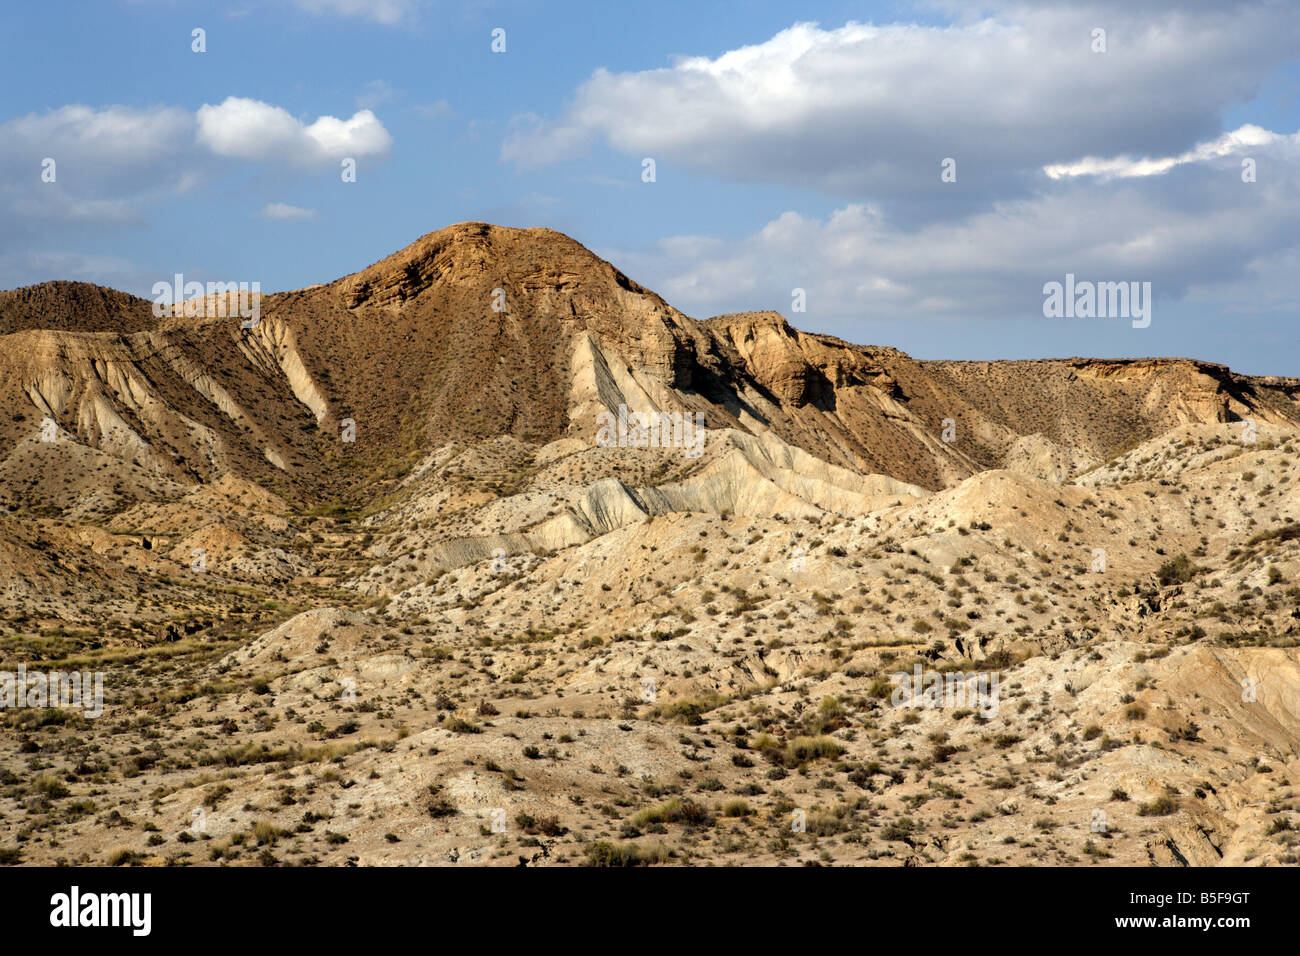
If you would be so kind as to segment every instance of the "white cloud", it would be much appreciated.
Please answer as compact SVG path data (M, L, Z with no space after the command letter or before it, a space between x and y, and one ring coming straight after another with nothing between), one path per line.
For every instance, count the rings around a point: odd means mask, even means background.
M123 199L87 199L74 197L57 184L42 184L42 188L27 190L4 190L12 199L8 209L17 218L42 219L51 222L82 225L99 224L138 224L143 221L133 203Z
M225 174L228 156L298 169L329 165L346 156L361 157L388 153L392 138L373 112L363 109L346 120L324 115L308 125L294 118L284 109L254 100L230 97L218 106L205 105L195 113L176 106L130 107L111 105L99 109L77 103L0 122L0 221L0 248L28 248L41 237L74 229L84 234L145 223L149 206L185 195ZM42 181L46 158L54 160L54 182Z
M1251 124L1247 124L1212 141L1199 144L1193 149L1172 157L1135 159L1126 155L1107 159L1090 156L1075 162L1044 167L1044 172L1054 180L1082 176L1096 176L1102 178L1127 178L1160 175L1178 166L1235 154L1243 154L1255 147L1266 146L1285 141L1287 137ZM1288 138L1300 145L1300 133Z
M175 107L132 108L114 105L97 110L79 103L40 113L33 113L0 123L0 218L6 225L0 232L0 248L28 248L40 237L60 233L81 234L142 224L141 206L164 196L177 194L192 185L199 175L193 142L194 119L188 111ZM53 182L43 179L47 169L53 176Z
M1030 198L997 202L989 209L916 228L900 228L876 204L851 202L823 219L788 211L753 233L735 241L705 236L679 236L661 241L647 251L602 250L602 255L688 313L700 316L741 309L770 308L789 313L792 288L806 289L808 318L795 317L804 326L829 331L860 325L863 320L987 319L1033 315L1042 305L1041 284L1071 274L1102 281L1152 281L1157 298L1231 302L1237 311L1293 311L1300 296L1300 278L1284 269L1300 251L1300 195L1293 187L1300 170L1297 137L1254 134L1261 173L1256 183L1242 183L1235 155L1211 154L1182 171L1198 201L1191 205L1155 177L1134 177L1099 190L1088 180L1062 180Z
M1249 99L1278 63L1293 55L1291 14L1280 5L1242 3L1222 11L1200 8L1175 16L1150 17L1118 7L1107 9L1108 53L1090 51L1094 12L1062 3L1006 10L986 17L964 17L949 25L849 23L835 30L799 23L763 42L711 57L687 56L664 68L622 73L598 70L578 88L570 105L557 117L517 116L502 145L502 160L523 168L569 159L600 139L622 153L702 170L734 180L780 182L857 198L886 195L893 201L934 189L943 158L953 156L968 194L1022 195L1044 166L1073 162L1090 155L1175 155L1217 134L1223 107Z
M45 157L53 158L64 181L121 187L125 185L151 183L176 178L169 174L173 163L191 149L195 118L183 108L163 106L141 109L115 105L96 110L86 105L74 104L41 113L28 114L0 124L0 164L12 178L22 178L18 168L24 165L34 180L39 180L40 164Z
M454 114L454 110L445 99L440 99L435 102L428 104L418 104L412 108L420 115L429 118L436 117L446 117Z
M127 259L121 257L71 252L29 250L16 253L0 253L0 288L11 288L53 280L86 281L126 291L138 290L136 294L144 295L156 277Z
M286 221L309 221L317 218L317 214L314 210L279 202L272 202L265 205L259 214L266 219Z
M292 0L293 4L301 10L316 15L331 15L363 19L385 25L397 25L413 20L421 4L415 0Z
M393 98L397 93L388 82L381 79L376 79L365 84L361 93L356 98L357 105L362 108L371 109Z
M276 160L302 166L319 165L344 158L387 154L393 139L372 111L367 109L359 111L346 120L324 115L307 126L283 109L254 99L229 97L218 106L206 104L197 110L198 142L218 155L253 160Z

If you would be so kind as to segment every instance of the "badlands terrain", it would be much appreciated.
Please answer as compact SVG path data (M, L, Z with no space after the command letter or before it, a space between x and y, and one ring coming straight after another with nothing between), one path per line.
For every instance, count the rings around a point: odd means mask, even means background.
M149 300L65 281L0 294L0 670L103 672L104 713L33 707L0 710L0 862L114 865L1287 865L1300 855L1300 379L1251 377L1196 360L918 361L901 352L798 331L774 312L691 319L560 233L464 223L432 233L382 261L327 285L264 296L255 328L219 314L214 296L155 317ZM894 674L995 674L997 706L896 707ZM620 409L703 417L698 449L599 440L601 423Z

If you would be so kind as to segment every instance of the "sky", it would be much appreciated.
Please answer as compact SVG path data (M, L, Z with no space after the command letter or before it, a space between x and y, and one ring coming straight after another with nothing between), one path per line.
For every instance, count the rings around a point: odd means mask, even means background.
M1300 7L1293 3L1224 0L964 3L542 2L535 0L194 0L54 1L0 6L0 289L62 278L97 282L150 298L156 281L259 281L264 292L298 288L353 273L431 231L462 220L554 228L571 236L689 315L775 309L799 328L937 359L1182 356L1224 363L1243 373L1300 376ZM1073 281L1150 289L1149 323L1116 314L1070 317L1044 314L1049 286Z

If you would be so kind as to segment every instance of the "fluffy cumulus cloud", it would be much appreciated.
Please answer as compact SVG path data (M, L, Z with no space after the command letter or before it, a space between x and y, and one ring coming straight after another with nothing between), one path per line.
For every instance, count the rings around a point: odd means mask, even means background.
M999 201L987 209L905 230L895 225L875 203L849 203L823 219L789 211L738 241L693 235L666 238L647 250L604 250L604 255L693 315L703 316L738 307L789 310L794 287L806 290L810 327L861 334L863 321L1041 315L1042 285L1070 274L1097 281L1150 281L1159 300L1188 298L1232 304L1234 311L1295 310L1300 293L1300 280L1292 270L1300 244L1294 225L1300 218L1300 136L1270 137L1249 150L1257 165L1255 182L1243 182L1237 150L1221 151L1209 144L1192 152L1199 158L1169 165L1163 173L1117 180L1100 190L1091 177L1067 178L1030 198Z
M345 120L327 114L307 123L280 107L253 99L230 96L218 105L204 104L194 113L175 106L132 108L114 105L98 109L83 105L69 105L54 110L17 117L0 125L0 167L7 172L35 168L46 158L52 158L77 181L92 186L128 189L148 184L170 189L191 186L200 166L213 157L236 158L297 167L321 165L347 157L372 157L389 153L393 138L372 110L361 109Z
M17 117L0 125L0 167L12 178L19 178L19 170L25 168L37 179L44 159L55 159L55 182L61 167L68 178L105 188L133 188L149 183L181 183L185 176L175 165L193 148L194 120L191 113L178 107L161 106L141 109L113 105L98 110L85 105L69 105L54 110Z
M593 73L557 116L517 115L502 145L502 160L521 169L579 157L598 142L632 157L654 157L661 172L676 166L732 181L813 188L832 198L837 211L821 217L791 210L742 237L674 236L642 249L604 250L631 273L695 315L741 307L789 309L794 287L808 292L808 326L859 334L863 318L902 320L1041 315L1042 285L1070 273L1103 281L1150 280L1157 298L1228 302L1244 311L1296 309L1297 283L1286 271L1300 242L1294 223L1300 211L1300 136L1251 124L1224 129L1226 110L1251 102L1283 63L1295 59L1293 10L1271 2L1122 3L994 2L979 5L938 3L948 22L790 26L765 41L710 57L684 57L659 70ZM955 182L941 180L945 160L952 160ZM1244 160L1256 170L1256 182L1243 182Z
M943 26L850 23L833 30L801 22L765 41L714 57L684 57L666 68L621 73L599 70L577 90L567 110L550 119L520 115L501 149L504 160L523 168L573 157L598 139L623 152L743 180L812 185L845 198L903 197L931 188L943 158L955 158L960 173L991 195L1019 193L1044 167L1098 155L1174 155L1218 134L1221 109L1250 97L1267 71L1293 54L1291 13L1278 4L1246 4L1155 18L1114 5L1084 11L1066 3L1002 10L996 16L964 17ZM1106 29L1106 53L1093 53L1093 30Z
M54 110L17 117L0 124L0 217L6 224L0 232L0 249L25 249L40 238L53 235L78 236L99 229L111 229L144 222L141 205L153 198L185 191L195 183L194 168L185 160L194 150L194 121L191 113L176 107L134 108L112 106L97 110L84 105L69 105Z
M282 108L249 98L229 97L217 106L205 104L196 112L198 142L217 155L244 159L282 161L304 166L319 165L346 157L385 155L392 145L391 135L370 109L360 110L347 120L325 115L306 125Z
M374 112L362 109L345 120L326 115L305 123L276 105L231 96L218 105L204 105L195 112L167 105L139 108L114 105L98 108L77 104L17 117L0 124L0 213L6 221L0 245L19 247L40 237L62 232L82 236L97 227L110 228L143 223L150 204L187 193L223 175L231 158L285 170L324 169L344 158L384 156L391 150L392 138ZM274 210L271 205L262 214L274 218L302 218L288 206Z

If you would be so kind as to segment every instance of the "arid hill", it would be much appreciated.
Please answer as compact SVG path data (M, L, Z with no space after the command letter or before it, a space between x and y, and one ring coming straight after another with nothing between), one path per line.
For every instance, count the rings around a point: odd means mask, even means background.
M935 489L1002 463L1019 440L1035 435L1098 461L1179 424L1253 419L1271 423L1300 421L1300 381L1237 376L1222 366L1188 360L989 362L919 362L894 349L862 346L795 330L777 313L730 315L696 322L559 232L465 223L439 230L364 270L323 286L263 297L259 325L243 330L239 317L153 319L149 302L81 283L52 283L1 294L0 402L11 411L0 425L0 458L32 457L27 446L48 416L72 439L109 456L112 480L135 489L134 468L171 481L210 481L228 471L303 500L348 499L402 473L428 451L452 441L477 441L502 435L541 445L563 437L594 441L597 411L618 407L704 413L707 426L769 434L830 463ZM52 493L36 475L27 504ZM344 419L354 421L355 443L340 442ZM943 441L945 420L951 420L958 441Z
M0 863L121 865L434 864L1296 865L1300 847L1300 379L1246 377L1197 360L917 361L900 352L798 331L772 311L692 320L561 234L466 223L435 232L365 270L322 286L263 297L255 328L235 316L152 315L152 303L80 283L53 283L0 296L0 671L102 674L103 713L49 700L0 710ZM968 674L996 684L991 695L899 703L900 674L948 682ZM620 410L666 413L652 442L615 427Z
M158 320L152 315L152 302L118 291L84 282L52 281L33 286L0 292L0 335L28 329L54 329L85 332L138 332L156 327Z

